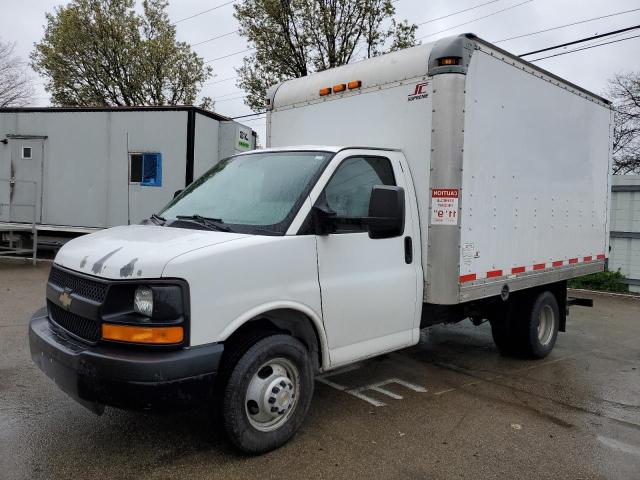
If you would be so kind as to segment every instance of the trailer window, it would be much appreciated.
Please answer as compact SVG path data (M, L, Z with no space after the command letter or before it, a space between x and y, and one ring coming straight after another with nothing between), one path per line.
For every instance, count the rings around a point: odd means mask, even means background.
M160 153L136 153L130 155L129 183L134 184L138 184L144 186L162 186L162 165Z
M32 159L32 148L30 147L22 147L22 159Z
M350 217L356 219L368 216L369 202L373 186L378 185L395 185L395 180L391 163L386 157L352 157L343 161L339 166L325 188L325 193L328 206L340 217ZM343 225L339 227L338 233L366 231L366 226L356 224L352 225Z

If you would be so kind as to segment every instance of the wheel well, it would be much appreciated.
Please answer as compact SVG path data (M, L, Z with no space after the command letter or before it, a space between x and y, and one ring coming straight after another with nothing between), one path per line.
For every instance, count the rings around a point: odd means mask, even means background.
M266 335L272 332L283 332L289 334L302 342L307 348L311 354L315 370L318 370L322 365L322 352L320 346L321 345L318 333L311 319L303 313L292 309L276 309L262 314L246 322L242 325L225 340L225 345L233 345L239 342L244 338L252 336L261 331Z

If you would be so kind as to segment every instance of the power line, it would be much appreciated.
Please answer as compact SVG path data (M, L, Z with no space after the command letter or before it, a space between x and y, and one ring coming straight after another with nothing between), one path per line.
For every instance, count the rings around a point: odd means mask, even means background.
M264 111L251 113L251 114L242 115L242 116L231 117L232 120L240 119L264 114L268 111Z
M621 39L600 43L571 50L535 59L529 60L530 62L534 62L545 59L564 55L572 53L602 46L606 45L620 42L640 37L640 35L636 35L634 36L628 37Z
M243 90L239 89L236 89L235 91L227 93L222 95L218 95L213 98L215 101L215 99L227 97L232 95L236 95Z
M526 0L526 1L513 5L491 13L487 15L476 18L471 20L436 32L418 38L417 40L419 40L433 36L468 24L484 19L503 12L513 9L518 7L532 2L534 0Z
M614 35L633 30L640 28L640 24L635 26L629 27L597 35L592 36L569 42L545 48L521 54L519 57L522 57L544 52L568 46L584 42Z
M237 76L232 76L234 77L230 77L226 78L211 82L206 82L208 83L203 84L203 86L212 85L222 83L231 80L237 79L239 77Z
M234 56L240 54L250 51L255 50L255 48L248 48L243 50L232 53L219 57L203 61L205 62L203 63L209 63Z
M239 30L234 30L234 31L219 35L199 42L190 45L193 47L196 46L213 41L230 35L235 34L239 32Z
M640 11L640 8L623 11L579 21L545 29L529 33L494 41L492 43L496 44L499 43L512 40L526 37L560 29L576 25L592 22L601 19L608 18L624 14Z
M227 98L220 100L213 99L215 103L230 101L241 99L243 99L247 96L243 95L240 95L240 96L229 98Z
M259 117L251 119L243 120L243 123L247 123L257 121L265 121L266 124L266 116L262 116L264 117Z
M176 21L173 23L179 23L199 16L212 11L216 10L220 8L237 2L239 0L231 0L216 6L203 11L199 12L188 17L183 18Z
M497 2L501 0L492 0L487 2L467 8L459 11L455 12L442 16L427 20L416 24L416 25L420 26L429 23L440 20L472 10L487 5Z

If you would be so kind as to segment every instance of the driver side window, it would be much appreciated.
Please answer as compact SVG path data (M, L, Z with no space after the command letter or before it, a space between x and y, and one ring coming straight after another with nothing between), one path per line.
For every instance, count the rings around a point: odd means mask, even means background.
M326 201L330 209L336 212L337 216L342 217L360 218L368 216L370 198L373 186L378 185L396 185L391 162L386 157L352 157L343 161L337 169L325 188ZM356 224L351 225L342 225L338 226L338 232L355 232L366 231L366 227Z

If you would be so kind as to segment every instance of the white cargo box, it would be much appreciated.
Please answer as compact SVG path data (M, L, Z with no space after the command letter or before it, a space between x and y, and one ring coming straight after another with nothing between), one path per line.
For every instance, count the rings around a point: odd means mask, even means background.
M422 262L425 284L425 303L454 304L562 280L602 270L608 253L608 213L612 112L608 101L469 34L446 39L282 83L270 90L267 123L267 145L271 147L312 144L394 148L402 151L408 160L418 198L421 229ZM320 89L359 80L361 87L319 96ZM443 64L443 58L454 59L452 66Z

